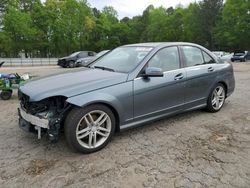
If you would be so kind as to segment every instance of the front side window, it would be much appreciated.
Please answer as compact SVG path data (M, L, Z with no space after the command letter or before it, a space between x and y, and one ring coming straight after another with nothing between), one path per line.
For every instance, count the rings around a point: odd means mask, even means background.
M151 47L143 47L129 46L125 46L123 47L119 47L113 50L99 59L94 63L90 66L93 68L103 67L103 68L112 70L116 72L130 73L133 69L135 69L144 58L144 57L148 55L149 53L153 48Z
M81 52L78 57L81 58L83 58L87 56L87 53L85 52Z
M190 46L183 46L182 48L184 57L186 64L187 67L195 66L204 64L203 56L201 50L198 48Z
M153 57L148 63L148 67L154 67L161 68L163 72L168 71L174 70L179 68L180 64L178 49L177 47L168 47L163 49L162 49L156 53Z

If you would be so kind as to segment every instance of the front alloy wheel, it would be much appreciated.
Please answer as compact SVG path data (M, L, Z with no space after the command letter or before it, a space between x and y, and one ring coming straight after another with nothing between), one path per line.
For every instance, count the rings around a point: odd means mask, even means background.
M114 133L115 127L115 118L112 112L108 107L101 105L93 105L85 108L73 109L68 116L65 123L65 131L66 139L69 145L74 149L83 153L91 153L99 150L106 146Z
M75 66L75 62L74 61L70 61L68 66L70 67L68 68L74 68Z
M207 102L207 110L211 112L215 112L219 111L222 107L225 101L226 96L225 87L221 84L217 84L213 90L210 94Z
M111 131L111 120L109 116L104 112L99 110L94 110L85 115L79 122L77 126L76 132L76 136L79 143L79 144L85 148L96 148L102 145L107 139Z

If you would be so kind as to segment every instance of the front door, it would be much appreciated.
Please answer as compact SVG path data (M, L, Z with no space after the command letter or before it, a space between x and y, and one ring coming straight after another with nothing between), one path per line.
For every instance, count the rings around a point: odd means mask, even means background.
M160 50L155 54L147 64L146 67L154 67L161 68L164 73L164 77L153 77L147 78L139 77L134 80L134 120L139 120L142 118L149 118L150 116L154 116L166 114L181 110L184 100L184 96L182 91L185 84L186 74L184 68L180 69L180 61L178 49L175 45L172 47L167 47Z

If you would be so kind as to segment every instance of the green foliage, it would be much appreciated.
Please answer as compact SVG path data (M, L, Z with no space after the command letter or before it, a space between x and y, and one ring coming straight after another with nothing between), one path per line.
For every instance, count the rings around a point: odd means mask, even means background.
M219 23L215 29L215 35L214 35L218 45L230 50L231 49L236 49L243 50L250 49L250 1L248 0L227 0L224 6L224 9L222 14L222 18Z
M185 41L197 43L207 47L212 50L217 49L223 50L250 49L250 0L227 0L223 5L223 0L202 0L197 3L192 3L187 7L179 5L175 8L171 7L167 8L161 7L156 8L152 5L148 6L144 11L142 15L131 18L125 17L119 21L117 11L111 6L104 7L103 10L91 9L86 0L47 0L44 4L39 0L0 0L0 56L18 56L19 52L24 52L27 56L40 57L52 56L58 57L67 55L75 51L82 50L90 50L99 51L105 49L111 49L123 44L154 41Z

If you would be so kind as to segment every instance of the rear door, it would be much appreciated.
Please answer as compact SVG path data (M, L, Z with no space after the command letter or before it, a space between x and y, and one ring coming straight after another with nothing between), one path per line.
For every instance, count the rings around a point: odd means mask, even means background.
M214 83L216 79L215 78L217 74L216 68L217 66L216 61L207 53L201 49L197 47L193 46L183 46L181 47L182 57L183 55L184 64L187 76L187 80L185 90L185 106L183 107L190 108L195 107L197 106L206 104L207 98L209 94L211 89L215 83Z

